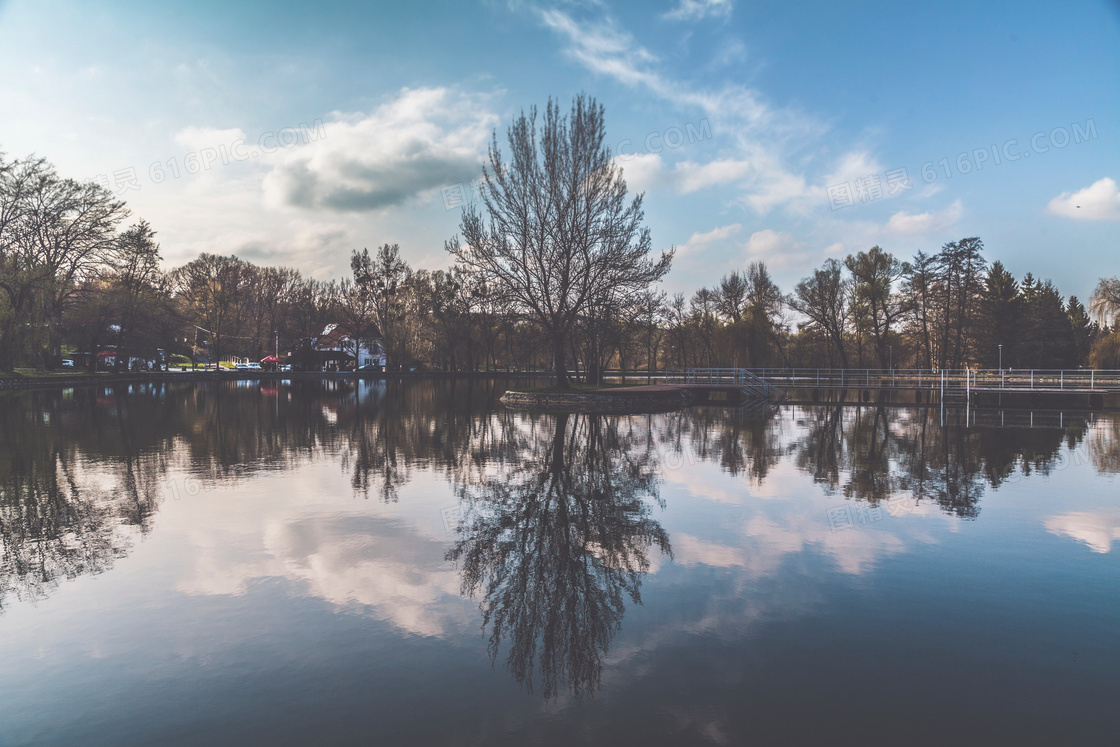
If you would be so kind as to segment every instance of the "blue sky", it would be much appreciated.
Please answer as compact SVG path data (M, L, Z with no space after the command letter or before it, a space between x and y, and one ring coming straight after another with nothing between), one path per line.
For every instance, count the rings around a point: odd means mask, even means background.
M351 249L397 241L414 267L447 267L443 242L457 231L459 201L468 196L493 127L501 132L521 108L586 91L606 106L609 137L633 190L645 190L647 217L657 247L679 249L666 290L689 292L754 259L766 260L785 290L824 260L879 245L903 258L964 236L981 236L989 260L1000 259L1019 277L1029 270L1084 298L1100 276L1120 273L1120 7L1115 3L948 3L912 8L893 3L748 3L735 0L667 0L651 3L562 2L298 3L56 2L0 2L0 149L15 157L34 152L53 161L65 175L102 180L157 229L168 265L183 263L202 251L233 253L256 262L291 264L318 278L342 275Z

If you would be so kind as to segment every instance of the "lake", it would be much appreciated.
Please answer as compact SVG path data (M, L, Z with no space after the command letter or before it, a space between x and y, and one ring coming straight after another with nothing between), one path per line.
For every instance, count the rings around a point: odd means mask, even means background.
M994 411L941 413L938 409L799 407L698 408L641 417L509 413L496 400L510 383L498 378L139 384L0 394L0 745L301 744L452 745L697 744L1116 744L1120 671L1120 422L1117 413Z

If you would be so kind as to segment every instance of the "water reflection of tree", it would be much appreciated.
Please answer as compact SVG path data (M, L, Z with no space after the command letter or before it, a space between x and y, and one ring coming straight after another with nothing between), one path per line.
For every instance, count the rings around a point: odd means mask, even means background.
M471 464L480 465L502 436L495 428L495 421L486 415L505 388L504 382L485 379L448 380L437 382L426 381L416 385L393 382L380 397L350 397L340 407L339 420L344 436L341 444L342 468L348 472L354 493L368 497L374 490L383 502L397 502L400 488L410 480L413 468L431 469L448 475L459 474Z
M393 500L415 464L451 473L470 462L472 444L487 444L495 425L479 414L490 411L501 382L363 382L341 379L328 381L123 384L59 390L38 390L0 397L0 604L12 596L35 599L48 594L61 580L106 570L150 529L161 501L168 496L191 499L191 485L228 485L262 470L289 469L316 459L339 459L357 493L375 488L385 500Z
M508 640L507 668L521 685L532 691L536 681L547 699L558 695L564 685L578 698L598 690L604 655L623 618L626 597L639 604L641 579L649 567L650 547L671 553L668 536L651 514L650 499L659 504L656 450L645 418L606 418L601 416L565 414L528 421L507 416L498 417L503 433L498 442L509 449L481 476L476 472L455 485L464 509L458 539L447 558L461 564L463 593L480 596L484 629L489 628L490 656L497 658L503 641Z
M1099 420L1094 424L1087 445L1090 458L1097 470L1103 473L1114 474L1120 473L1120 418L1113 414L1106 419Z
M796 464L828 489L841 491L846 497L875 505L904 490L920 501L935 502L941 510L963 518L975 518L979 512L979 502L987 487L997 487L1016 472L1049 471L1059 462L1063 448L1075 449L1085 434L1084 422L1075 420L1063 427L1015 428L965 425L963 412L947 412L944 422L938 410L920 409L819 407L806 410L801 420L807 431L794 446Z
M846 461L845 441L842 437L844 408L838 407L817 407L807 411L804 424L807 428L806 435L794 446L795 462L801 470L811 475L814 482L821 484L833 490L839 485L841 473Z
M743 475L756 484L763 483L772 468L780 462L783 452L781 426L775 421L776 407L767 405L737 408L697 407L665 415L657 437L663 448L672 455L672 461L686 454L693 454L702 461L718 462L722 469L733 475Z
M128 551L136 531L148 532L159 498L155 489L158 456L128 453L119 461L119 483L109 492L87 474L88 460L65 435L69 428L68 413L61 396L39 396L25 398L0 397L0 463L0 611L11 596L24 600L43 599L63 580L104 571Z

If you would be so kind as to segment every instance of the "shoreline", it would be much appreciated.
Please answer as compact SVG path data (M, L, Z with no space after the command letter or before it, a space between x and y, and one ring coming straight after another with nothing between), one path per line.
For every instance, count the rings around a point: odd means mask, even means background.
M16 391L26 389L59 388L70 388L78 386L108 386L116 384L220 381L231 380L260 380L264 381L287 380L332 380L422 378L526 378L548 376L543 372L509 372L499 371L477 372L451 372L429 371L403 372L328 372L306 371L273 372L267 371L216 371L212 369L160 372L109 373L16 377L0 377L0 391Z
M506 391L499 401L508 409L553 412L617 413L647 414L677 410L692 404L693 394L687 387L668 385L647 385L628 387L613 387L589 390L532 392Z
M321 372L215 371L209 369L193 371L82 374L21 377L0 377L0 392L118 386L122 384L233 381L311 381L465 379L525 379L549 377L549 372L514 372L496 371L462 372L423 371L411 372ZM702 388L683 385L653 384L609 387L599 390L575 390L571 392L523 392L508 389L499 401L508 408L518 410L635 413L663 412L699 404L733 405L741 402L723 400ZM1120 410L1120 392L1113 390L1089 392L1033 390L1008 390L1003 392L975 392L972 407L978 410L1076 410L1109 412ZM821 405L938 408L941 404L936 392L926 390L862 388L822 388L787 385L785 404L812 406ZM965 409L959 402L949 407Z

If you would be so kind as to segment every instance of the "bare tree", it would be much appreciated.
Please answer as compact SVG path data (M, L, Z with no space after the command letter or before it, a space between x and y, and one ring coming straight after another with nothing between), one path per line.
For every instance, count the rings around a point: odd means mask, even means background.
M730 275L726 275L721 279L720 284L716 291L716 306L719 311L731 324L738 324L742 319L744 311L744 305L747 299L748 289L747 281L738 271L734 271Z
M867 323L873 338L877 358L881 369L893 364L889 348L892 329L899 313L898 299L892 292L894 283L901 278L905 267L900 261L877 246L873 246L869 251L847 256L845 265L852 275L852 298L859 302L866 311Z
M784 359L788 363L784 345L784 338L788 326L783 317L785 301L780 289L771 277L764 262L756 261L749 264L745 275L746 293L746 315L750 324L750 332L747 343L751 366L766 365L766 346L772 343Z
M123 202L115 200L109 191L97 185L61 178L46 160L31 157L9 164L0 157L0 288L5 294L6 309L0 309L3 319L0 335L0 368L10 370L28 327L34 325L42 331L38 338L47 343L46 364L57 362L63 311L83 282L91 279L110 256L116 240L116 226L129 214Z
M627 202L627 187L620 168L613 163L610 148L606 146L603 107L582 94L574 99L570 114L562 117L558 103L549 100L538 136L536 108L516 119L508 131L510 162L503 159L495 131L483 171L482 209L473 204L464 210L461 222L462 241L455 236L445 246L467 272L476 276L515 313L537 325L550 338L557 386L568 387L567 352L572 328L591 305L624 305L669 272L672 250L652 259L649 229L643 227L642 194Z
M1090 299L1090 310L1100 323L1110 325L1120 320L1120 277L1101 278Z
M696 327L704 344L706 366L710 367L715 365L713 341L717 323L716 313L717 305L717 293L707 288L700 288L693 296L690 302L690 315L695 321Z
M368 307L362 313L371 315L373 325L368 325L371 332L374 325L382 337L388 357L396 363L404 363L411 353L406 334L402 327L406 313L408 288L413 272L400 256L399 244L386 244L381 245L372 255L367 249L352 254L351 263L354 279L348 293L357 294Z
M174 280L179 294L184 300L191 315L203 324L198 327L209 333L213 362L218 369L223 350L222 346L223 336L236 331L243 300L242 289L245 281L246 263L234 256L221 256L203 253L196 259L174 271Z
M788 301L790 306L808 318L803 327L817 327L826 335L838 356L842 367L848 368L848 359L845 347L844 333L849 314L850 281L843 277L843 265L835 259L828 259L822 268L816 270L814 274L798 283Z
M934 298L937 284L936 275L936 259L932 256L919 250L912 261L904 267L900 303L903 316L908 320L907 330L916 350L917 365L922 368L932 368L935 360L934 332L937 322L937 313Z

